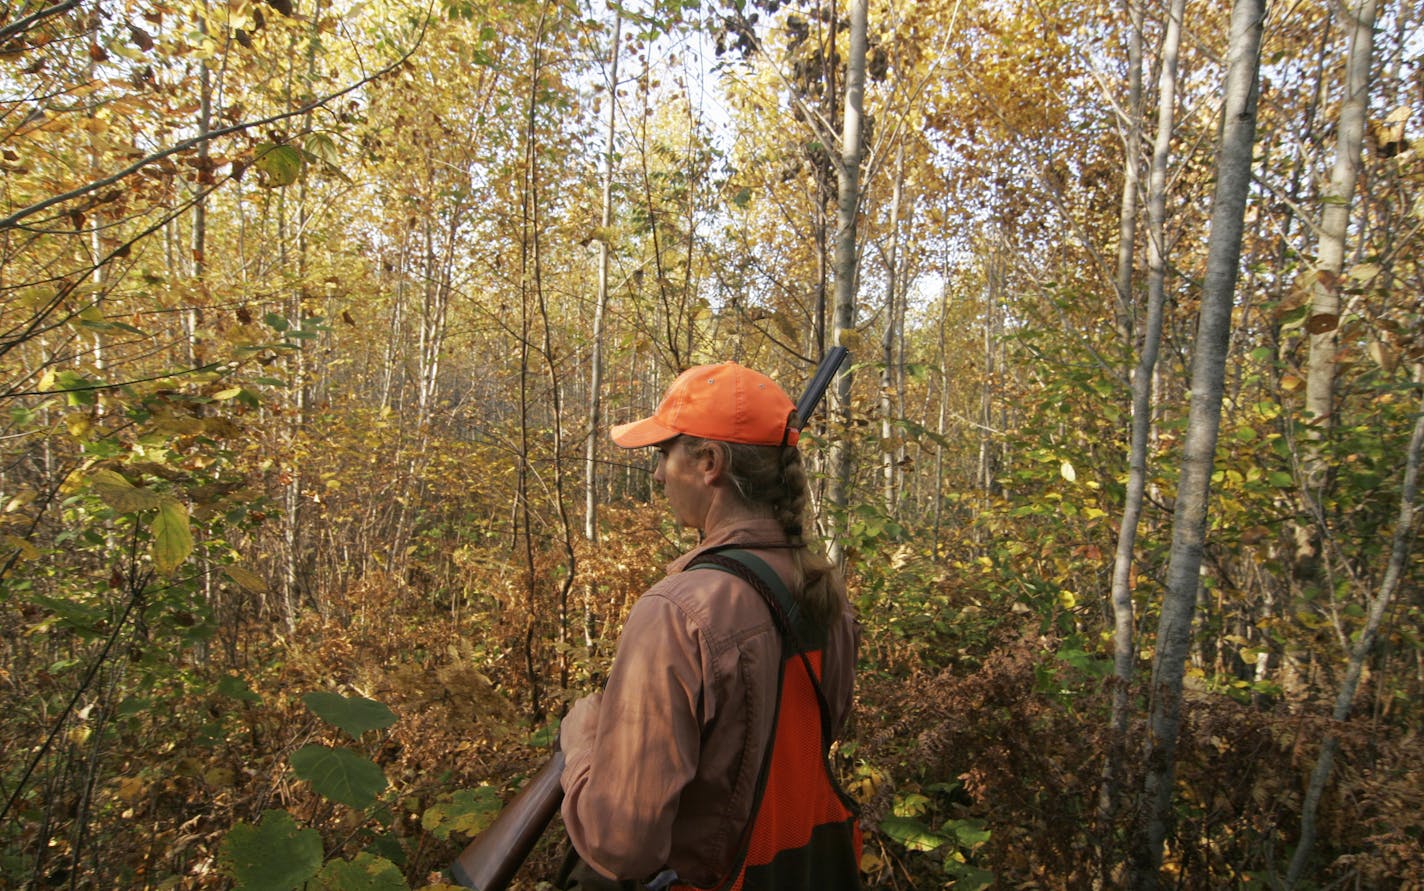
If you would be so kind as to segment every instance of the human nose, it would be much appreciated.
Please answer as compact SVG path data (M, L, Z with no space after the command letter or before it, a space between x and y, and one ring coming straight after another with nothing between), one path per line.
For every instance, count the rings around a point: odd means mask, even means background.
M665 483L665 476L664 472L665 462L665 457L662 452L658 452L655 461L655 468L653 474L654 481L660 484Z

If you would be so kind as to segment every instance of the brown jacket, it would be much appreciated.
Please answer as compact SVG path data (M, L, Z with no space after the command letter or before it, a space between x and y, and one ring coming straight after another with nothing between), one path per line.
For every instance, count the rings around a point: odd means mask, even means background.
M681 571L702 551L715 546L785 543L785 535L774 520L755 520L718 527L700 545L668 566L668 575L640 597L628 616L592 732L562 736L566 760L562 812L568 834L585 862L616 878L644 878L668 866L686 883L709 887L729 872L752 808L755 786L775 712L781 641L760 596L741 579L709 568ZM831 630L826 648L823 689L831 708L833 733L838 733L850 711L856 642L854 619L849 606ZM790 585L791 563L787 550L751 548Z

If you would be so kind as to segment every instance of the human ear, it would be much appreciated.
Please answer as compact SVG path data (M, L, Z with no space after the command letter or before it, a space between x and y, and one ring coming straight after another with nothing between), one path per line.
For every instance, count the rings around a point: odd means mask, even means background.
M730 455L725 445L718 443L709 443L707 448L699 455L699 468L702 472L705 484L711 486L720 481L726 473L730 462Z

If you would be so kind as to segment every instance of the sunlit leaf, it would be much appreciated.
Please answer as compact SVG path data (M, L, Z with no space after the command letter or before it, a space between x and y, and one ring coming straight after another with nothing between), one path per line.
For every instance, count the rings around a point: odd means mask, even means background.
M223 567L224 574L234 582L248 591L260 594L265 593L270 589L264 579L254 572L242 566L234 564Z
M153 525L153 539L152 552L155 568L161 573L170 574L186 559L193 549L193 543L187 510L173 498L162 498Z
M910 850L925 852L936 850L947 842L946 837L931 830L917 819L892 816L881 819L880 828L883 833Z
M292 146L264 144L258 146L258 157L254 165L267 177L268 183L275 186L286 186L296 182L301 173L304 162L302 154Z
M100 468L90 472L89 480L92 490L108 505L121 513L129 513L159 507L163 500L163 496L146 488L136 487L117 471L105 468Z
M352 861L334 860L328 863L316 878L315 887L324 891L405 891L409 888L399 868L388 859L361 852Z
M503 802L494 789L484 786L474 789L458 790L446 799L430 806L422 816L422 828L443 840L448 839L450 832L459 832L472 836L487 827L502 808Z

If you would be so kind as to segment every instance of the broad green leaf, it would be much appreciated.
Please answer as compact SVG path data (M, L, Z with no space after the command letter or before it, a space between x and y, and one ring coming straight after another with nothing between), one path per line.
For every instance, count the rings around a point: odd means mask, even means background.
M108 505L121 513L129 513L158 507L164 498L150 489L133 486L122 474L110 469L100 468L89 473L90 487Z
M270 184L277 186L287 186L295 182L300 175L304 162L302 154L295 148L285 145L274 145L265 143L258 146L258 157L254 165L267 176Z
M946 843L947 839L942 835L931 830L917 819L891 816L881 820L880 827L883 833L910 850L925 852L933 851Z
M385 728L395 723L398 717L383 703L360 696L344 697L331 692L316 691L303 695L302 700L319 717L349 734L353 739L357 739L368 730Z
M361 852L352 861L334 860L328 863L316 878L315 887L324 891L408 891L409 887L397 865L384 858Z
M359 809L369 806L387 786L387 779L379 767L367 758L345 748L332 748L312 743L291 755L291 761L298 776L311 784L314 790L326 798Z
M193 543L187 510L173 498L163 498L153 524L153 535L152 554L155 567L160 573L167 574L172 572L186 559L193 549Z
M460 832L473 836L488 826L503 807L503 802L493 788L484 786L474 789L459 790L428 808L422 816L422 828L443 840L447 840L451 832Z
M971 819L967 820L953 820L948 822L945 827L946 830L952 830L960 844L963 848L972 849L988 841L991 836L991 831L985 827L983 820Z
M239 891L286 891L299 887L317 874L321 867L323 851L320 835L315 829L298 827L289 813L283 810L267 810L256 827L246 823L239 823L230 830L221 844L221 856Z

